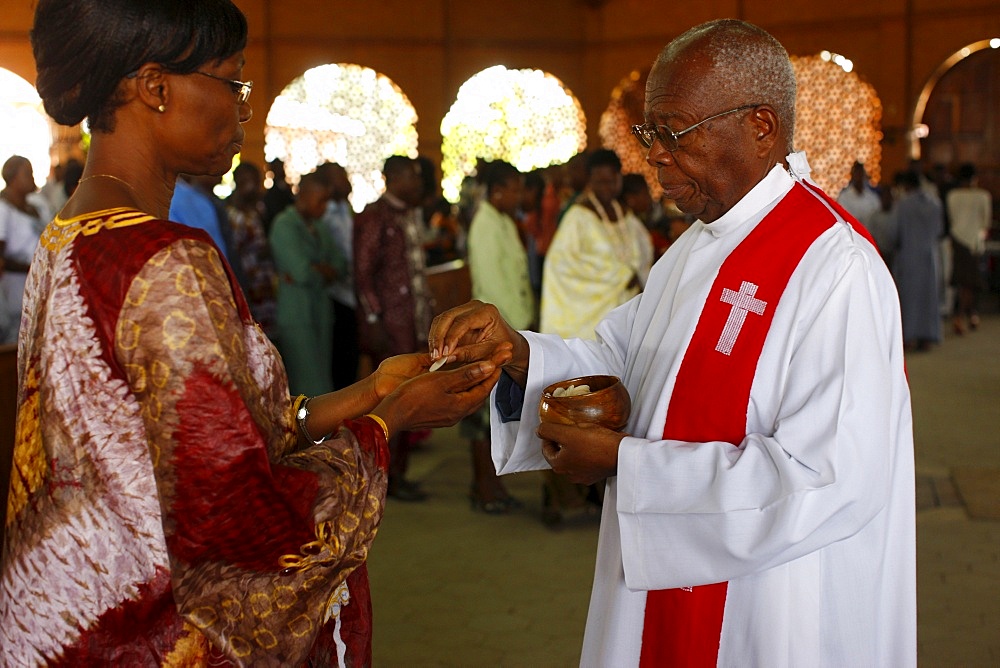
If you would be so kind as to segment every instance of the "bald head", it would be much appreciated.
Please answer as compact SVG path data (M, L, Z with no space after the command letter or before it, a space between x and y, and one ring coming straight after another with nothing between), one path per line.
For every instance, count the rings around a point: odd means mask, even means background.
M685 213L709 224L726 213L778 165L783 165L792 148L796 80L784 48L766 32L744 21L724 20L703 24L677 37L661 53L647 78L644 114L647 120L640 140L648 149L646 160L655 169L664 195Z
M670 42L659 55L654 66L678 66L697 59L707 59L711 66L710 85L726 98L731 98L739 104L766 104L773 107L780 121L787 143L787 150L791 152L795 117L796 81L793 69L786 50L773 36L755 25L735 19L721 19L702 24L687 31Z

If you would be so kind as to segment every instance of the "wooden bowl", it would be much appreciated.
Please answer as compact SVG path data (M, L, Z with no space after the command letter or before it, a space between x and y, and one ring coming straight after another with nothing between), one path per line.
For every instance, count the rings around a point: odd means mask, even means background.
M544 389L539 405L539 416L541 421L573 425L588 423L596 424L620 432L627 424L631 408L630 396L620 379L614 376L594 375L561 381L548 386ZM566 388L572 385L588 385L591 391L587 394L571 396L552 396L559 387Z

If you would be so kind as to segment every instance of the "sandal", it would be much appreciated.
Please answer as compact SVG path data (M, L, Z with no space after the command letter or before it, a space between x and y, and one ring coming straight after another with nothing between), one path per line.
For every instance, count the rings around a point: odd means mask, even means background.
M470 506L473 511L480 511L492 515L497 515L509 513L509 507L505 500L500 499L487 501L479 498L474 494L470 492L469 495Z
M511 510L523 507L523 503L511 496L489 500L485 500L479 497L474 490L470 490L468 496L471 508L478 511L493 515L506 514Z

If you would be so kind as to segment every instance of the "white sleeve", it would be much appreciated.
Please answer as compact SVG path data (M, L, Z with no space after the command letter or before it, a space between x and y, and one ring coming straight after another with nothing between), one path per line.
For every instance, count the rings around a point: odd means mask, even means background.
M793 310L785 321L797 329L791 344L782 352L777 377L755 378L778 397L773 435L750 432L738 447L724 442L692 443L625 438L619 450L617 498L625 576L629 588L647 590L689 586L729 580L783 564L859 532L889 502L892 470L905 447L912 448L908 392L903 375L898 302L884 267L873 266L874 256L854 249L846 261L806 279L812 283L785 307ZM799 316L793 312L799 308L815 315Z
M0 242L6 242L8 234L9 220L11 216L11 209L4 203L0 203Z
M548 465L541 453L540 442L535 433L539 423L537 407L543 390L551 383L584 375L603 374L622 376L625 365L625 354L639 302L636 298L611 311L597 327L597 340L571 339L565 340L555 335L540 334L526 331L522 332L529 344L529 370L520 420L502 422L497 407L495 387L490 397L492 454L497 473L502 474L545 469Z

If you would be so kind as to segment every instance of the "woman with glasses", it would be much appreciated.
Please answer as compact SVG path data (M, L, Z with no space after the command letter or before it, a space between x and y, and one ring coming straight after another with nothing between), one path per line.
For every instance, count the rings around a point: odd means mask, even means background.
M279 665L370 663L371 612L364 563L384 508L388 440L397 430L452 424L484 400L506 355L451 371L428 372L428 354L388 359L370 377L337 393L291 399L281 358L254 321L230 269L206 233L165 220L178 174L224 174L242 147L251 83L241 81L248 24L230 0L39 0L32 35L40 95L49 114L66 126L88 119L93 140L80 186L42 236L27 281L19 364L17 432L0 583L0 664Z

